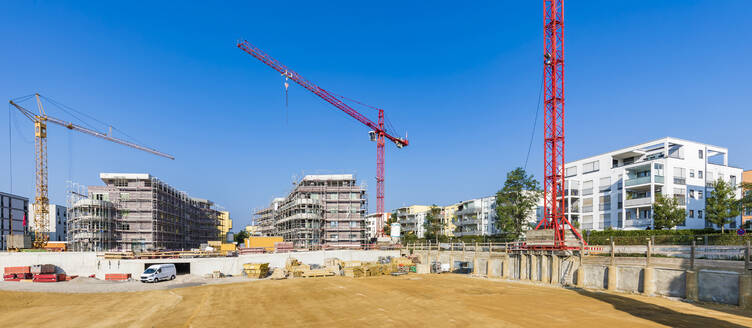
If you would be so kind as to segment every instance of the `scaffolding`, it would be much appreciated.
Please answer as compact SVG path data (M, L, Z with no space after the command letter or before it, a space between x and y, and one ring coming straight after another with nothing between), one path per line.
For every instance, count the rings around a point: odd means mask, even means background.
M312 249L321 247L332 248L360 248L366 241L366 232L365 216L367 209L367 202L365 194L365 185L357 186L355 176L351 174L337 174L333 175L308 175L294 184L293 189L286 198L276 198L270 206L254 213L261 227L262 234L282 236L285 241L293 242L295 247Z
M92 199L86 191L84 186L70 182L69 184L67 202L68 209L67 232L67 236L69 250L74 251L106 251L112 249L117 238L116 234L117 220L117 211L116 204L106 200L100 199Z

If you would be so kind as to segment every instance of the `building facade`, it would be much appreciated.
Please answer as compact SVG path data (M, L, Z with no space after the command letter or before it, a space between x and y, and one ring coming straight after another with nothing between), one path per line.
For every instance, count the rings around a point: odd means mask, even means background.
M386 213L375 213L367 215L365 218L367 230L366 229L367 239L371 240L379 237L381 232L385 226L391 213Z
M34 213L29 211L29 202L28 198L8 193L0 192L0 250L7 250L6 235L15 234L23 234L26 230L23 224L24 218L30 219L29 213Z
M59 205L50 204L49 209L47 222L49 231L45 231L49 236L49 241L67 241L67 220L68 214L67 207ZM29 221L29 226L32 231L36 231L37 229L36 224L33 219ZM29 204L30 212L34 213L35 204Z
M216 227L219 231L219 239L217 240L223 241L227 240L227 235L232 228L232 220L228 211L218 211L218 217L219 225Z
M455 204L451 205L442 207L441 215L443 226L441 234L445 236L452 237L456 235L454 233L457 227L454 223L454 219L456 211L458 210L459 204Z
M496 226L496 196L486 197L468 200L459 203L453 217L453 222L456 227L454 234L459 237L462 236L488 236L500 233Z
M268 207L266 207L253 213L254 221L258 226L258 233L262 236L277 236L277 232L275 226L276 220L280 205L285 201L285 198L274 198Z
M565 164L565 213L571 222L578 222L582 230L625 229L645 229L653 227L652 206L657 195L676 198L681 206L686 209L687 216L685 222L676 228L683 229L700 229L714 226L705 221L705 201L711 190L712 183L717 179L723 179L735 186L742 180L742 170L728 165L728 152L726 148L679 139L667 137ZM740 217L726 227L735 229L740 223ZM741 196L741 191L737 191L737 197Z
M189 196L186 192L178 190L149 174L133 173L101 173L100 177L106 186L89 186L85 195L77 194L71 195L68 233L69 248L76 250L118 250L133 251L156 250L182 250L196 248L211 240L216 240L219 235L219 212L212 201Z
M412 234L416 235L419 238L424 238L425 234L425 226L426 218L431 206L421 205L414 205L410 206L402 207L396 210L397 216L397 221L400 225L401 235Z
M334 174L330 175L308 175L299 181L287 197L283 198L275 198L270 206L254 213L255 221L259 223L261 235L270 236L282 236L285 241L293 242L295 247L304 248L324 247L329 248L360 248L366 241L366 226L365 219L367 204L365 187L357 185L355 176L351 174Z

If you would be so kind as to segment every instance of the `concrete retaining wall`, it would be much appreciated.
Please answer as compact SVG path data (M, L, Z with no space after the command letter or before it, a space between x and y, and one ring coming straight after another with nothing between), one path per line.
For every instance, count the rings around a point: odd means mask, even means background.
M323 264L324 259L334 257L347 261L376 261L381 256L389 256L396 257L400 256L399 251L359 250L332 250L330 251L319 251L272 254L258 254L242 255L238 257L212 258L177 259L116 260L107 260L97 257L96 252L29 253L0 253L0 267L17 266L28 266L38 264L55 264L61 272L70 275L88 276L95 273L98 278L104 278L105 273L130 273L135 276L139 276L144 270L145 263L189 263L191 274L202 275L209 274L215 271L220 271L225 274L241 275L243 264L257 262L270 263L270 267L284 267L287 258L294 258L306 264Z
M516 251L505 253L443 251L438 254L434 252L433 258L452 258L456 261L462 259L478 264L479 268L475 273L514 280L526 280L547 284L575 286L599 290L605 290L682 298L692 300L744 306L752 309L752 274L745 275L743 261L710 260L696 260L694 271L691 275L687 273L690 268L690 260L674 258L652 258L648 261L646 257L625 257L585 256L580 263L580 257L571 253L558 253L558 255L543 251Z

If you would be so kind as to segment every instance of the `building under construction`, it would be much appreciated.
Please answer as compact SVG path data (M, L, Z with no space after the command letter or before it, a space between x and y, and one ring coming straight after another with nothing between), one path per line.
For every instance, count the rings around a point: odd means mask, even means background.
M298 182L292 192L286 198L275 198L270 206L254 213L263 235L273 235L282 236L285 241L293 242L296 248L313 248L321 246L329 248L358 248L366 242L365 229L365 217L367 206L365 187L357 185L354 175L350 174L340 174L338 175L308 175Z
M182 250L196 248L210 240L216 240L219 235L219 212L210 200L191 197L186 193L178 190L148 174L120 173L101 173L100 177L106 186L89 186L85 192L71 192L69 199L68 241L72 250L81 251L123 250L130 251L159 250Z

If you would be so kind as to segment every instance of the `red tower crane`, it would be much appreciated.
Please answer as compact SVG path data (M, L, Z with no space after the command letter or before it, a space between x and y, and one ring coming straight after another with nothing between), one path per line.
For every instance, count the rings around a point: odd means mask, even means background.
M565 216L564 177L565 150L564 109L565 102L564 83L564 13L563 0L544 0L544 87L544 205L543 218L535 229L552 229L554 233L554 248L567 248L566 242L566 232L570 229L581 242L582 237Z
M369 133L372 141L376 141L377 147L377 172L376 176L377 184L377 212L382 215L385 211L384 206L384 165L385 161L384 148L386 139L391 140L399 149L409 144L407 137L403 138L397 137L385 129L385 122L384 111L378 108L378 123L376 123L349 106L338 98L343 98L325 90L307 80L248 42L249 41L238 42L237 47L246 52L280 73L310 91L357 120L371 129Z

